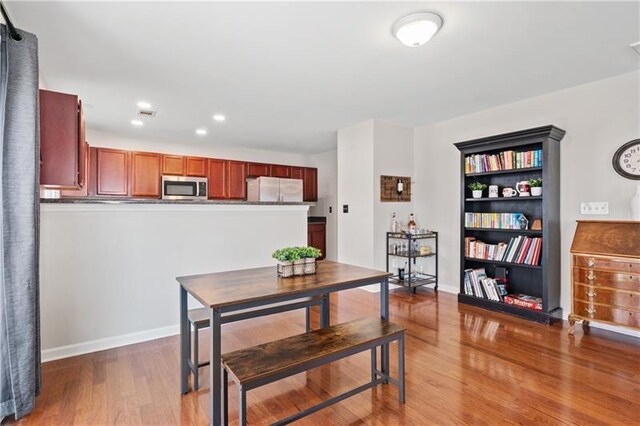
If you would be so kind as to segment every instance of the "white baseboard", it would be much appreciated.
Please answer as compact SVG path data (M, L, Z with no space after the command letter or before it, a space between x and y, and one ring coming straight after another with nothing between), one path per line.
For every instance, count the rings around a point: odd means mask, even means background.
M175 335L179 334L179 325L175 325L111 337L85 342L43 350L41 351L42 362L46 362L79 355L133 344Z

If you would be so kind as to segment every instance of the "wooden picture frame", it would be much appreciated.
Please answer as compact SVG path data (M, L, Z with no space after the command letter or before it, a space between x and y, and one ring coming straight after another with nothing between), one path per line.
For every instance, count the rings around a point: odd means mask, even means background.
M380 175L380 202L411 202L411 177L401 176L388 176ZM401 180L403 184L403 191L401 195L398 194L397 187L398 180Z

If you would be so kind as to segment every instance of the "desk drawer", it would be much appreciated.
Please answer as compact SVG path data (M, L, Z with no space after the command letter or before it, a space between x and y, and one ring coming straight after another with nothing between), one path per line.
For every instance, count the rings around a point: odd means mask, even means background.
M601 287L611 287L617 289L623 290L640 291L640 275L631 273L596 270L573 267L573 282L576 283Z
M633 259L615 258L608 258L593 256L574 255L574 265L578 267L605 270L609 270L626 273L627 272L636 273L640 273L640 262Z
M587 319L605 321L631 327L640 327L640 313L628 310L592 304L586 302L574 301L574 306L575 310L574 314Z
M576 284L574 286L574 299L575 299L587 302L594 302L600 304L609 305L614 307L625 308L637 311L640 311L640 293L634 293L607 289L594 286L588 286Z

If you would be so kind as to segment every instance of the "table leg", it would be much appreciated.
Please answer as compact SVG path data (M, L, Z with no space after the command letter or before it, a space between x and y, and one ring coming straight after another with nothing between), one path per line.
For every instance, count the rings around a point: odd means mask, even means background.
M210 365L209 369L210 375L210 426L221 426L221 413L223 409L222 404L222 385L221 362L221 318L219 309L210 309L210 327L211 331L210 352Z
M389 285L388 280L386 277L380 284L380 309L381 319L385 320L389 320ZM385 375L389 376L390 372L389 365L389 344L382 344L381 351L381 370ZM384 378L385 383L388 383L388 379Z
M326 328L330 326L330 296L328 292L323 295L323 299L321 307L321 325L320 323L321 328Z
M190 356L190 347L188 313L188 308L187 304L188 298L186 290L180 285L180 342L181 340L180 349L180 365L181 377L180 384L181 394L186 394L188 391L188 379L190 368L189 370L188 360Z

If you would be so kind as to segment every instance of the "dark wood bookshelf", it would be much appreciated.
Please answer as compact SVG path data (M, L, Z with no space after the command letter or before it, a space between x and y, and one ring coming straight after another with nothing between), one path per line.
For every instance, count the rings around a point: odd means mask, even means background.
M560 179L560 144L565 132L555 126L545 126L520 131L456 143L461 153L461 193L460 234L461 243L460 262L460 285L459 302L513 315L548 324L561 318L560 297L560 201L559 187ZM509 274L509 294L520 293L542 298L543 310L534 310L465 294L464 280L465 270L484 267L489 277L494 277L496 267L505 267ZM465 237L474 237L488 244L508 243L510 239L519 235L542 238L540 266L465 257ZM497 154L504 151L524 152L533 150L542 150L542 166L475 173L465 173L465 157L475 154ZM484 213L523 213L532 225L533 219L541 219L542 230L531 230L488 228L466 228L465 223L465 212ZM543 181L543 194L539 197L522 197L472 198L467 185L475 181L490 185L498 185L500 196L504 187L515 188L517 182L541 177Z

